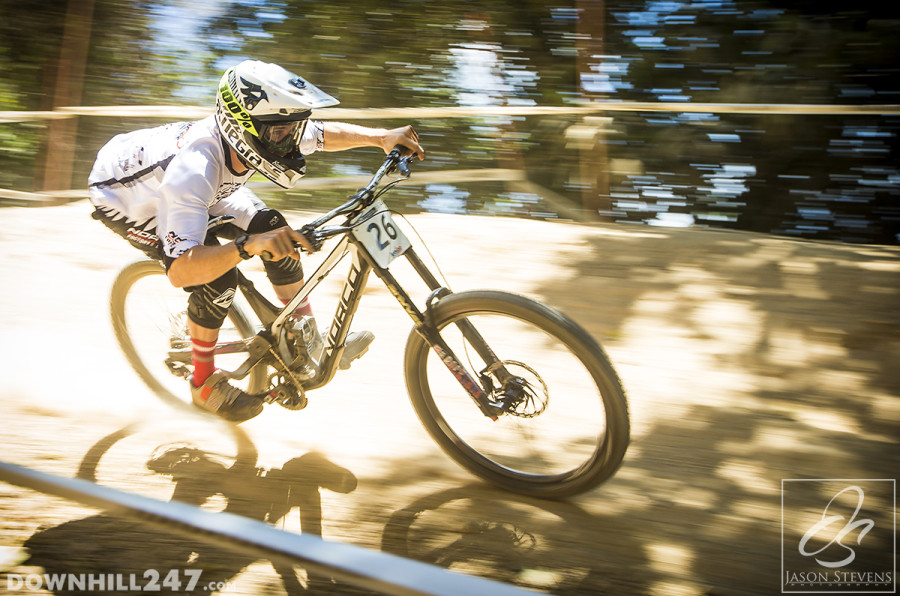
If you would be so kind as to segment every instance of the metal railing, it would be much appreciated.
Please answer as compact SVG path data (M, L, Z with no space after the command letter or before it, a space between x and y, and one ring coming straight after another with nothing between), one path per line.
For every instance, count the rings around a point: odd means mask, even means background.
M535 592L495 581L453 572L443 568L356 546L326 541L316 536L288 533L260 522L232 514L210 512L180 502L165 502L95 484L83 479L62 477L0 461L0 480L19 486L76 501L86 505L106 510L111 515L130 518L170 531L242 553L302 566L310 572L332 577L338 581L365 589L400 596L526 596Z

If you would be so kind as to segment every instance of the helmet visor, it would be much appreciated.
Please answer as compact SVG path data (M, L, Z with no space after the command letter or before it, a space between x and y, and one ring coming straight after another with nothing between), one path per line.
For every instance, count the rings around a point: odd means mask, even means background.
M261 122L258 127L259 139L263 147L272 153L280 157L284 157L294 151L298 146L301 134L306 122L305 118L304 120Z

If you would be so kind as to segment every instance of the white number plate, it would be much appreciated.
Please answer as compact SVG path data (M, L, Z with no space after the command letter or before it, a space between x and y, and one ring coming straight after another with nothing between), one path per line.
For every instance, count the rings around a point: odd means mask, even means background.
M394 222L385 204L380 200L376 200L371 206L350 222L354 227L352 234L365 248L379 267L387 269L391 262L412 246L407 238Z

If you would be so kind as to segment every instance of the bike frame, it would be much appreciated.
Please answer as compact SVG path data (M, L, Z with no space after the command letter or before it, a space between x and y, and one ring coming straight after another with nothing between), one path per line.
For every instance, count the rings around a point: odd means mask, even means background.
M496 419L502 412L502 403L491 401L483 386L466 369L432 324L430 313L436 301L452 292L440 283L410 245L403 255L431 292L423 312L386 267L382 267L366 246L351 231L385 211L370 208L377 198L374 191L382 176L398 164L399 152L393 151L368 185L343 205L317 219L299 231L313 235L325 224L340 216L348 216L343 226L322 231L320 238L342 235L340 241L290 301L281 310L270 303L238 269L238 288L264 327L254 338L240 342L222 343L217 346L217 354L248 352L250 356L230 376L238 379L246 377L251 369L273 353L280 363L276 368L288 370L287 363L281 362L274 347L292 313L349 253L351 260L350 268L342 290L334 317L326 337L323 357L314 375L303 380L301 386L304 391L320 388L332 380L336 373L353 318L359 306L370 274L374 272L413 321L414 327L426 340L486 416ZM499 360L475 328L464 319L456 324L488 367ZM510 375L500 366L500 380Z

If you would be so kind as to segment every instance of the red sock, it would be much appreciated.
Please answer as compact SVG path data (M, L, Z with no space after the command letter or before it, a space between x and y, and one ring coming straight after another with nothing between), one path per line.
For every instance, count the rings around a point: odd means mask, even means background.
M216 369L214 359L214 354L216 342L207 342L192 338L192 361L194 366L193 379L194 386L199 387L209 378Z

